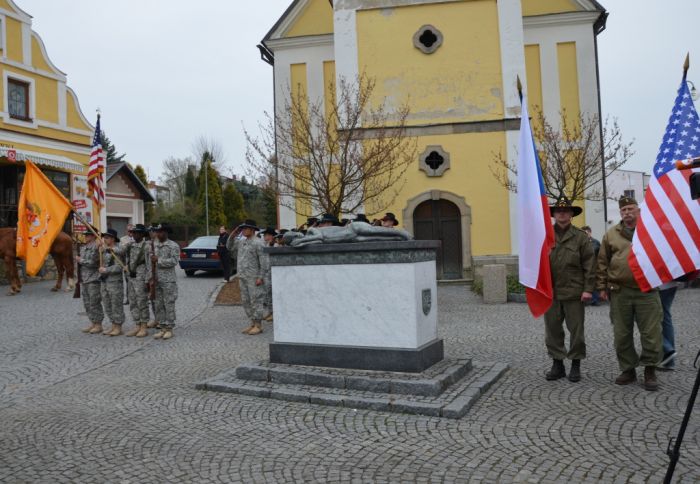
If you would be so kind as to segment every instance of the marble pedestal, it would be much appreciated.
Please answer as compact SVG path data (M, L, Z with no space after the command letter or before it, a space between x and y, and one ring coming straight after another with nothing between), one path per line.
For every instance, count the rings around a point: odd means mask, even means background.
M443 341L437 338L436 250L440 241L403 241L316 245L297 248L287 247L266 249L271 259L274 314L274 342L270 344L270 362L275 363L388 371L420 372L443 359Z

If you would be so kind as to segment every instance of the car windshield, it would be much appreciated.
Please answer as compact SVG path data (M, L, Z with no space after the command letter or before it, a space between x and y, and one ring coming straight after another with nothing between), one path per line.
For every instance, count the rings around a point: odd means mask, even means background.
M204 237L199 237L190 243L186 248L192 248L199 249L204 248L211 249L215 249L217 245L218 240L218 236L202 236Z

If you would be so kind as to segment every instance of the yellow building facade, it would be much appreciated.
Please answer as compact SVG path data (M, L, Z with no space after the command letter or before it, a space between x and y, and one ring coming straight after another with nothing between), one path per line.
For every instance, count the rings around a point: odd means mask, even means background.
M51 62L41 39L32 29L32 17L21 9L11 0L0 0L0 68L2 75L0 86L0 227L15 225L17 221L17 206L24 170L24 160L28 159L37 164L66 197L73 200L86 198L83 189L89 161L93 129L81 111L76 94L67 86L66 75ZM91 205L81 208L82 213L92 213Z
M263 41L262 48L273 67L277 116L281 115L292 86L301 86L309 100L329 100L329 84L339 85L341 79L353 80L364 74L376 81L373 103L397 107L407 102L411 109L408 133L417 140L419 155L407 171L405 183L398 197L384 210L395 213L404 227L420 239L440 239L444 243L438 262L439 277L446 279L470 278L480 265L496 262L517 265L517 243L516 196L503 188L492 174L494 156L500 153L515 163L521 110L515 78L522 78L531 112L538 106L551 121L559 118L559 112L599 114L599 97L595 38L604 28L607 15L603 7L593 0L314 0L294 0ZM585 214L576 219L577 224L587 224L601 234L604 228L603 203L585 201ZM312 207L290 210L287 203L279 203L280 227L299 226L307 216L316 215ZM368 217L382 215L365 206Z

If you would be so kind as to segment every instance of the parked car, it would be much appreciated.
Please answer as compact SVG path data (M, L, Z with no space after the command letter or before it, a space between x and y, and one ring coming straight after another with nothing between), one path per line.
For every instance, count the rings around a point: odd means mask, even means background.
M197 238L186 247L181 249L179 266L185 271L185 274L189 277L193 276L197 270L208 271L222 271L223 267L217 249L218 236L203 236Z

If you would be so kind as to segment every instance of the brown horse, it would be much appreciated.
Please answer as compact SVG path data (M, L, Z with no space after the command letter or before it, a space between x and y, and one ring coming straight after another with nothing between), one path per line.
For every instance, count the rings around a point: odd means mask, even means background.
M64 232L60 232L51 246L50 251L55 263L57 271L57 281L55 286L50 290L57 291L61 288L64 274L66 275L68 287L66 290L72 289L75 284L73 256L73 245L71 237ZM8 279L10 283L10 290L9 295L13 295L21 291L21 283L16 266L16 228L0 228L0 257L4 260Z

